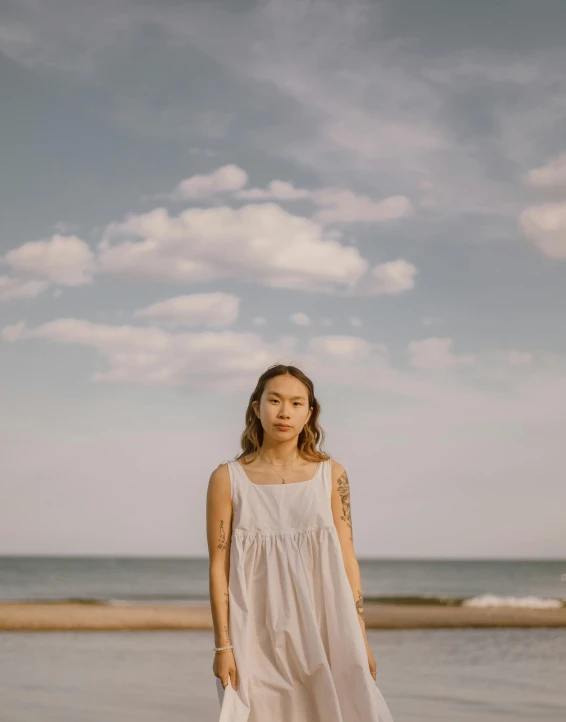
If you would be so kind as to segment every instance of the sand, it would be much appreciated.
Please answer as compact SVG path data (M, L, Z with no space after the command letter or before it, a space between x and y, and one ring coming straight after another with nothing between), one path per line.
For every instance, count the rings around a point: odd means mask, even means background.
M117 630L212 629L212 619L209 606L139 605L109 605L94 603L17 603L1 602L0 607L0 631ZM555 609L533 609L498 607L478 607L370 604L366 602L364 609L366 629L404 629L492 627L566 627L566 607Z

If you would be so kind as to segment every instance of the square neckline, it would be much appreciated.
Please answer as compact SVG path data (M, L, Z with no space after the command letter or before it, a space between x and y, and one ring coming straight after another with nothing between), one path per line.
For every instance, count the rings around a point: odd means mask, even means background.
M251 481L251 480L245 471L242 464L238 460L234 459L234 463L238 466L248 483L253 486L258 488L265 487L284 487L307 484L311 482L315 479L319 472L325 460L321 460L318 464L313 475L310 479L304 480L298 482L284 483L262 484L258 484Z

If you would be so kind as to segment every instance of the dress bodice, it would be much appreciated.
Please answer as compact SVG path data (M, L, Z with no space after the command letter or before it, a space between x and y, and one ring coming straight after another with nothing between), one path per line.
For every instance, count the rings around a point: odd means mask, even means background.
M334 525L331 507L332 475L331 459L320 462L313 476L308 480L302 482L267 484L256 484L251 481L241 464L235 460L228 461L233 509L232 533L258 533L265 534L290 533Z

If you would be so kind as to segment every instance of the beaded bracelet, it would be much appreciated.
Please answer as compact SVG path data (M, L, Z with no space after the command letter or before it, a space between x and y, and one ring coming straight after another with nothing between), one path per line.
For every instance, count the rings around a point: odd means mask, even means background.
M233 649L233 645L228 645L230 646L222 647L215 647L213 648L215 652L221 652Z

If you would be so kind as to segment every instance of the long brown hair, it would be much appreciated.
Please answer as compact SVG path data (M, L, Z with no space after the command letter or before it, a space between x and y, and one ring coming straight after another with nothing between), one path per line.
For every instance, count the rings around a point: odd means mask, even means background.
M267 383L271 379L280 375L292 375L303 383L308 389L309 408L312 407L312 412L307 422L301 431L298 438L298 451L300 456L309 461L323 461L332 458L322 450L322 445L325 438L325 433L318 423L321 407L315 396L313 382L298 368L292 365L277 364L268 368L259 378L255 388L250 397L245 416L245 428L241 435L240 442L242 452L234 458L239 459L252 455L249 463L257 456L263 442L264 431L260 420L253 409L252 404L255 400L259 403Z

